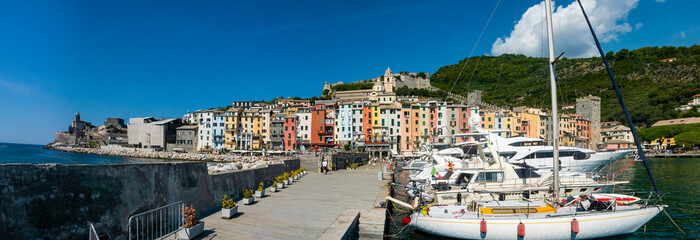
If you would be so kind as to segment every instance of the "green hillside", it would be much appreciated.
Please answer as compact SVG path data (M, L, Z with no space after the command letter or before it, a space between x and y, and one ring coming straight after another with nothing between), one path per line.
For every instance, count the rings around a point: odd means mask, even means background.
M694 145L700 144L700 122L695 124L688 125L680 124L682 125L659 126L642 129L638 132L640 140L649 142L661 138L665 139L670 138L674 138L678 146L690 147Z
M623 49L616 53L608 52L605 57L610 61L615 77L622 91L623 96L636 124L648 126L659 120L695 115L691 113L680 114L675 108L688 102L694 94L700 93L700 45L694 45L690 47L649 47L633 50ZM547 59L528 57L521 55L505 54L497 57L481 56L471 58L455 85L455 81L466 59L456 64L441 67L431 77L431 85L447 91L454 85L453 93L465 95L469 92L477 89L484 91L482 101L500 106L529 106L550 108L550 92ZM589 94L601 97L601 121L618 121L625 122L623 113L604 67L602 59L593 57L570 59L564 58L557 62L558 96L560 106L575 104L575 99ZM662 62L661 59L676 57L674 62Z

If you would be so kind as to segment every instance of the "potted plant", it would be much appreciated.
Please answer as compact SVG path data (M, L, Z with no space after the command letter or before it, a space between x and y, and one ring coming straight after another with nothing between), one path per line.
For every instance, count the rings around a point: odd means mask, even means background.
M231 218L237 213L238 205L237 207L236 202L234 202L232 198L228 198L226 194L222 201L222 218L230 219Z
M282 178L280 177L282 176L278 176L277 178L276 176L277 188L280 189L284 188L284 184L285 184Z
M255 191L255 197L262 198L264 195L264 186L262 182L260 182L257 191Z
M184 206L183 210L184 220L184 225L182 230L178 234L180 239L192 239L204 231L204 222L199 221L197 218L196 211L192 205L189 207Z
M283 175L284 180L286 185L291 185L293 181L293 179L291 178L289 173L287 172L286 171Z
M251 189L245 189L243 195L244 197L243 202L244 204L249 205L253 203L254 201L253 190Z
M276 179L271 186L270 188L271 192L277 192L278 181L277 183Z
M299 180L299 172L300 171L296 170L294 172L294 178L295 180Z

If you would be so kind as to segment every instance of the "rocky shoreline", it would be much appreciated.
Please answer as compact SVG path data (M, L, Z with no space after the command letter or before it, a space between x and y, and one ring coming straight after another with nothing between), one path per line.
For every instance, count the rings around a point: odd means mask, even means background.
M90 148L76 147L58 143L52 143L43 147L49 149L67 152L92 154L122 157L156 159L163 160L186 161L196 161L209 162L209 168L210 172L222 172L245 169L260 167L269 164L274 164L281 163L282 160L291 158L288 156L281 157L277 156L268 156L263 159L261 156L246 156L230 154L211 154L189 153L160 152L156 151L140 151L134 148Z

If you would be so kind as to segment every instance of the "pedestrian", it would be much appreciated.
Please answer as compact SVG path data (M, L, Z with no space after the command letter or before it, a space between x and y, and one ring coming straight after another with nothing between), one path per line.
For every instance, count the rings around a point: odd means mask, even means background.
M322 165L322 170L324 175L327 174L327 166L328 164L326 160L324 159L323 158Z
M323 162L322 158L320 159L319 159L318 163L319 173L323 173L323 169L322 162Z

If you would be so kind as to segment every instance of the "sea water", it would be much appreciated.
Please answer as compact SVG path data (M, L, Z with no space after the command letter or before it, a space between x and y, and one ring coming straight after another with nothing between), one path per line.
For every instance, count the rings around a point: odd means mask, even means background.
M46 149L41 145L6 143L0 143L0 164L13 163L27 163L36 164L55 163L68 165L77 164L111 164L134 163L149 163L158 162L158 159L151 159L135 158L111 156L100 155L80 153L71 153L54 150Z

